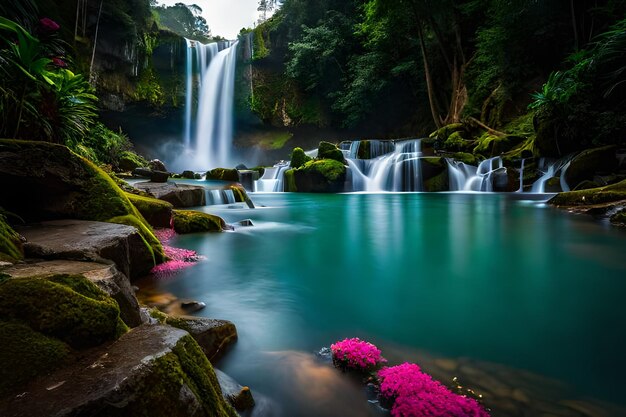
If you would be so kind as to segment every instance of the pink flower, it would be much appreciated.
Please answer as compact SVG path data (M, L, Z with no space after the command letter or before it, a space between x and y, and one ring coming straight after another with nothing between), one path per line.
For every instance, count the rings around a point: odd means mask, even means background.
M333 356L333 360L336 366L347 369L354 369L364 371L372 370L386 361L381 355L381 351L374 345L368 342L355 338L342 340L330 346Z
M39 20L40 25L42 29L49 32L53 32L58 31L60 27L58 23L49 18L46 17Z
M393 403L391 410L392 417L488 417L489 415L480 404L474 400L454 393L420 369L417 364L405 363L400 365L381 369L378 373L380 385L380 391L381 401L387 403Z

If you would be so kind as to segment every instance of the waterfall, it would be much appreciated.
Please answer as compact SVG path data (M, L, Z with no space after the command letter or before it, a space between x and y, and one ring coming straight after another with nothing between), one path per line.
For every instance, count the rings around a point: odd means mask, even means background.
M184 143L193 163L193 168L197 170L229 166L231 162L230 155L232 146L234 85L237 45L238 41L203 44L196 41L186 40L187 45L186 58L186 83ZM197 111L193 110L194 96L198 99Z
M206 192L206 197L207 205L215 205L232 204L236 203L235 197L232 189L208 189Z
M523 192L523 180L525 164L526 159L522 157L521 162L520 173L520 177L519 184L520 182L519 189L515 192Z
M545 187L548 180L559 175L560 179L560 186L562 191L570 191L570 188L565 179L565 173L569 167L572 157L570 156L565 156L567 157L551 162L544 158L540 159L538 168L543 174L538 180L533 183L531 191L533 193L545 193Z
M449 178L450 191L471 191L490 192L494 191L494 182L496 182L505 176L507 172L501 157L493 157L483 161L476 167L456 161L448 160Z
M288 163L281 162L269 168L266 168L264 174L259 180L255 181L254 188L254 192L280 192L284 191L284 172L290 168L290 164Z
M348 163L351 170L353 191L423 191L423 185L421 167L421 139L395 142L393 152L371 159L364 160L349 158ZM350 155L357 155L359 142L352 142L357 144L349 150Z

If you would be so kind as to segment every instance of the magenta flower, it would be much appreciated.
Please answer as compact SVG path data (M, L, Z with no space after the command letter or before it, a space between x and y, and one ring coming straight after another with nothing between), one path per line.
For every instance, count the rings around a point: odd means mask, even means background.
M405 363L397 366L381 369L378 373L380 384L380 393L381 401L386 404L391 404L391 417L489 417L487 411L473 399L453 393L443 385L421 370L417 364Z
M39 20L40 25L43 30L49 32L54 32L60 29L60 25L51 19L46 17Z
M352 338L343 340L331 345L331 349L333 357L333 361L336 366L342 369L353 369L363 371L369 371L374 369L386 361L381 355L381 351L374 345L366 341L362 341L358 338Z

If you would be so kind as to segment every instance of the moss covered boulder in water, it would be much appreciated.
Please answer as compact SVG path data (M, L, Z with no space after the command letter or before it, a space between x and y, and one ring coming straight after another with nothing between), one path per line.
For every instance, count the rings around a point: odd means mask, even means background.
M299 147L297 147L293 149L291 156L291 160L290 164L291 168L296 169L302 166L307 162L311 160L311 158L305 154L304 150Z
M286 191L311 192L330 193L343 191L346 174L346 168L342 163L332 159L325 159L321 160L315 160L307 162L304 166L296 170L289 170L293 172L288 174ZM292 174L293 176L293 185L291 178ZM295 186L295 190L291 189Z
M548 202L554 206L568 207L587 206L596 205L626 201L626 179L618 183L602 187L559 193Z
M35 221L67 218L108 222L117 219L132 219L133 223L145 226L139 230L148 248L153 254L157 263L166 259L160 244L153 234L149 225L114 181L102 170L90 162L70 151L67 147L50 143L18 140L0 140L0 182L4 186L0 195L0 205L9 211L17 213L28 221Z
M126 193L126 195L130 201L146 220L151 225L155 227L167 228L170 227L173 205L166 201L154 198L136 195L137 194Z
M234 182L239 182L239 175L236 169L216 168L206 173L206 180L220 180Z
M217 216L195 211L185 210L173 210L173 227L176 232L181 234L201 232L221 232L226 226L224 220Z
M317 158L321 160L325 159L329 159L337 161L344 164L344 158L343 154L339 148L335 145L329 142L323 141L319 143L318 154Z

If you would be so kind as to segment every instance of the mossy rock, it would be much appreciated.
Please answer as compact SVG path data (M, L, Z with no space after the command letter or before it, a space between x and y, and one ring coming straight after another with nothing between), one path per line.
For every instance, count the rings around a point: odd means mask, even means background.
M343 191L346 174L346 168L342 163L332 159L325 159L321 160L313 160L308 162L302 167L289 173L287 177L287 181L286 190L291 191L296 190L299 192L313 192L330 193ZM292 182L291 175L293 178L293 185Z
M297 192L297 188L295 180L295 169L291 169L284 172L284 191L287 192Z
M545 192L550 193L556 193L561 192L563 191L561 187L561 178L559 177L552 177L547 180L545 184Z
M131 151L125 151L120 154L118 165L119 170L123 172L130 172L139 167L144 167L148 165L148 161L139 155Z
M473 142L465 139L463 135L464 135L464 131L457 131L452 133L451 133L443 143L443 148L449 151L463 151L468 150L471 146Z
M364 140L360 142L357 153L357 158L360 159L371 159L371 141L367 140Z
M454 133L461 132L465 132L465 128L464 124L460 123L453 123L442 127L439 129L433 132L429 135L429 138L435 138L441 141L445 141Z
M173 207L171 203L161 200L149 197L140 196L135 194L126 193L126 195L130 201L151 226L156 227L166 228L170 227Z
M77 155L64 146L44 142L13 140L0 140L0 181L3 185L3 193L0 193L0 206L19 214L28 221L51 220L62 218L99 221L109 221L113 218L133 217L132 222L145 226L138 229L146 242L150 242L153 246L147 245L148 250L153 251L157 263L163 261L162 250L148 223L130 201L126 195L109 175L91 162Z
M601 187L601 185L593 181L585 180L578 184L573 190L574 191L579 191L584 190Z
M206 180L218 180L234 182L239 182L239 175L236 169L216 168L206 173Z
M447 171L447 163L445 158L437 157L425 157L420 159L421 164L421 168L423 181L427 181L432 178L436 177Z
M618 226L626 226L626 210L623 210L611 216L610 219L611 223Z
M153 257L154 264L158 264L163 262L167 259L161 243L155 235L149 225L148 225L135 216L131 215L127 215L125 216L120 216L109 219L107 222L135 227L137 229L145 244L150 250Z
M219 232L223 231L225 224L224 220L217 216L195 211L187 210L173 210L173 227L176 232L182 234L202 232Z
M616 146L607 146L585 150L573 158L569 166L565 172L565 179L569 185L575 188L581 182L587 180L592 180L599 173L611 173L618 168L618 161L615 155L616 151Z
M569 207L580 206L609 203L626 200L626 179L618 183L602 187L559 193L548 202L551 204L557 206Z
M84 277L80 275L54 275L46 277L33 277L8 279L0 284L0 316L6 319L19 320L29 325L32 329L45 335L59 339L75 348L83 348L98 345L108 340L114 340L128 329L121 319L119 307L113 299Z
M474 154L479 154L488 157L497 156L510 151L517 146L523 143L527 139L524 137L516 135L496 136L485 133L478 139L478 143L473 150Z
M437 175L429 179L424 181L424 191L430 192L434 192L449 191L449 175L448 170L444 170L444 171Z
M479 162L478 158L473 154L465 152L458 152L451 155L452 159L466 164L476 166L480 163Z
M0 319L0 397L9 393L38 375L46 374L64 364L69 360L71 350L68 345L56 339L44 335L33 330L25 323L13 320L7 321Z
M317 158L321 160L326 159L334 160L339 162L343 164L345 160L342 152L336 145L329 142L323 141L319 143L318 154Z
M23 258L23 249L20 237L8 224L4 215L0 214L0 261L15 263Z
M305 164L307 162L311 160L311 158L305 154L304 150L299 147L295 147L297 148L294 148L291 155L291 159L290 166L295 169L299 168Z

